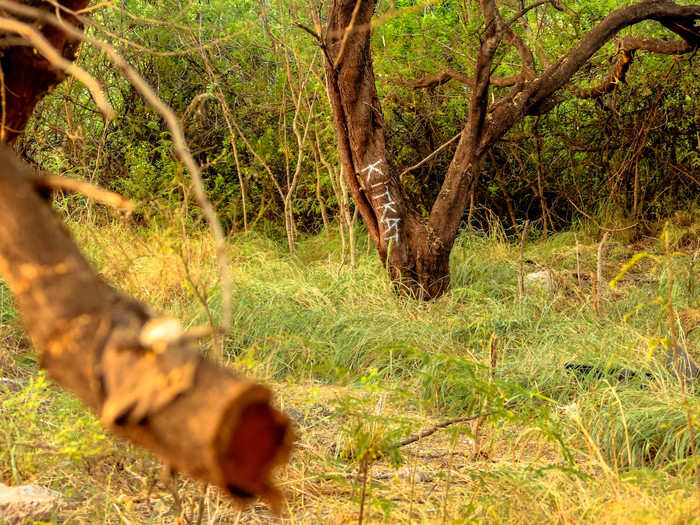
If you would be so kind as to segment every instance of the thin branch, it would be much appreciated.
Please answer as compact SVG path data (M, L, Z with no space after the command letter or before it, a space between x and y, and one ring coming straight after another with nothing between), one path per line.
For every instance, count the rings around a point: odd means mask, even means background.
M518 282L519 288L519 295L521 298L525 297L525 293L524 268L524 253L527 236L529 230L530 224L529 218L525 223L522 230L521 235L520 247L519 268Z
M352 13L350 23L345 29L341 43L340 49L336 59L333 64L333 69L337 71L340 64L341 64L345 51L348 39L352 31L354 31L357 18L360 8L362 0L356 0L356 3Z
M560 11L564 11L563 10L556 0L539 0L533 4L522 9L506 22L506 26L510 26L519 19L521 18L531 10L535 8L548 3L552 5L556 9Z
M124 212L128 215L132 213L135 207L133 202L114 192L100 188L92 184L72 178L64 177L52 174L44 174L34 178L33 182L35 188L54 190L62 190L68 192L81 194L89 198Z
M399 175L399 179L403 179L406 174L418 168L427 162L434 157L441 151L455 141L461 136L461 132L454 136L435 150L422 160L416 164L406 169Z
M439 73L431 75L412 81L408 81L398 78L390 78L389 81L405 87L416 89L428 89L438 87L452 80L456 80L466 86L473 87L474 83L474 79L452 69L448 68ZM489 83L498 87L509 87L518 83L522 78L521 74L508 77L502 77L492 76Z
M488 412L475 414L470 416L456 418L442 422L419 433L411 436L399 442L394 446L398 448L406 446L416 442L435 433L440 430L456 424L467 422L480 418L486 418L500 412L500 409ZM516 407L518 405L514 403L505 406L504 409L509 410Z
M224 332L231 328L232 306L232 280L226 250L225 235L214 208L206 194L200 168L190 152L181 126L173 110L159 98L152 88L145 80L111 45L88 36L74 26L45 11L6 0L0 0L0 6L10 12L51 24L64 32L73 39L90 43L106 54L115 66L121 71L140 94L163 118L172 136L175 152L189 172L196 199L209 226L214 242L221 275L222 297L222 314L221 327ZM84 83L89 79L84 80L76 75L73 69L67 70ZM51 48L58 59L67 62L64 58L60 56Z
M636 51L641 50L653 52L658 54L679 55L692 51L693 47L687 42L679 39L673 40L654 39L633 37L627 37L618 42L618 49L623 53L614 65L610 74L600 85L589 88L580 88L567 83L565 89L579 98L597 98L612 91L620 83L625 82L627 74L633 62Z
M636 222L628 226L620 228L608 228L604 227L597 222L593 217L582 210L569 198L567 197L568 202L580 213L593 222L595 226L603 232L612 233L620 232L628 230L635 227L640 223Z

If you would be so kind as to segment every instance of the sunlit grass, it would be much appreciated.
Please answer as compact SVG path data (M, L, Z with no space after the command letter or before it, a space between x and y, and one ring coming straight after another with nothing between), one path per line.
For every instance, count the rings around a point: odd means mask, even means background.
M608 523L690 522L696 508L685 411L675 378L665 367L664 352L656 341L668 334L661 305L643 306L665 291L665 270L645 265L625 276L616 290L604 292L601 318L593 314L589 275L595 269L596 239L592 234L567 232L527 243L526 271L552 270L557 285L552 291L529 284L525 298L518 295L519 246L500 235L463 235L452 254L452 291L429 304L396 297L377 257L360 231L356 268L340 260L341 244L335 232L300 238L296 258L289 258L285 244L256 233L236 234L229 243L234 277L234 327L225 340L225 361L237 370L274 384L279 404L297 420L301 444L280 479L288 494L291 523L340 523L357 521L362 480L357 467L380 448L387 458L371 463L367 499L370 522L487 523L599 522ZM72 498L56 522L113 523L173 523L178 515L189 524L202 504L206 523L235 521L238 511L192 482L179 479L177 492L160 479L154 459L105 435L94 418L67 394L45 383L28 349L5 287L0 288L1 332L5 348L0 375L16 378L22 388L16 392L0 390L0 481L15 484L37 480ZM205 324L219 316L218 276L210 240L200 232L183 235L179 226L139 228L116 222L98 227L80 223L71 224L79 243L105 278L137 298L181 319L186 327ZM392 447L408 435L452 417L469 415L482 410L494 413L478 430L484 455L472 458L472 424L452 426L408 447ZM610 378L578 379L564 371L565 362L629 368L655 377L618 383ZM675 307L680 313L698 311L698 295L683 277L691 257L676 259ZM608 281L640 247L612 240L603 263ZM692 354L700 338L696 325L680 323L678 329ZM254 508L241 515L242 522L269 523L272 517ZM489 371L489 344L495 334L499 357L493 375ZM653 243L642 249L659 250Z

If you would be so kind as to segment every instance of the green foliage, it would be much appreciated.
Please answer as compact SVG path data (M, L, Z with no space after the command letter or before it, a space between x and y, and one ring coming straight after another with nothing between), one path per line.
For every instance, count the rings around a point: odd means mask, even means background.
M306 99L316 97L311 137L303 147L300 179L291 203L299 231L317 232L321 224L321 205L316 196L317 176L324 205L337 216L337 194L329 173L318 162L312 147L317 133L322 154L333 166L337 165L336 144L324 88L321 54L314 39L294 24L313 26L308 4L299 0L188 2L185 8L173 0L158 2L128 0L118 9L97 10L92 15L98 26L89 30L98 38L109 38L182 118L193 153L206 166L205 182L229 231L243 229L243 196L245 192L247 222L283 222L283 203L274 183L285 189L296 158L292 126L296 94L310 64ZM493 213L514 232L515 222L547 216L542 229L567 227L582 212L606 222L626 225L637 220L670 217L676 209L698 202L697 102L700 98L697 56L675 62L670 58L639 51L626 82L599 100L579 100L562 92L563 102L548 115L523 121L487 156L476 196L475 222L485 228ZM198 207L182 203L188 196L186 179L174 158L171 141L160 119L99 52L84 45L78 62L102 81L119 118L106 124L95 110L87 91L75 81L63 83L43 102L21 145L28 157L45 169L98 182L142 203L148 211L156 201L171 208L185 207L197 221ZM421 161L463 128L469 111L469 88L454 81L433 90L415 90L399 84L396 79L409 81L450 68L470 76L483 27L477 3L404 1L378 3L372 48L379 94L386 122L390 161L398 172ZM531 10L512 27L534 49L538 71L559 58L611 10L631 2L578 2L561 11L547 4ZM404 185L424 215L430 211L454 151L453 145L404 177ZM595 85L608 75L616 44L610 41L572 81L579 86ZM494 75L505 77L519 73L519 57L514 47L505 45L499 49ZM271 178L237 131L232 140L224 111L216 97L221 88L233 120L272 173ZM623 31L621 35L669 36L658 23L646 22ZM515 16L517 8L501 5L504 18ZM494 87L492 100L506 94L508 88ZM234 145L239 158L240 174L235 162ZM632 218L636 190L637 210Z
M0 477L18 483L25 479L40 475L47 466L55 462L79 462L94 456L102 456L112 453L113 445L106 437L98 421L87 413L74 398L59 394L56 388L48 384L43 374L39 374L30 380L26 386L18 393L0 400L0 410L2 414L0 458Z

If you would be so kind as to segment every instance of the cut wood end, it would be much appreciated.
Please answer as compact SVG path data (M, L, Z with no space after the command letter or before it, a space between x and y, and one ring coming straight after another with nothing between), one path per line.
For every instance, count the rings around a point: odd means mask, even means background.
M217 462L221 470L222 480L219 484L230 496L239 501L246 502L255 496L263 499L275 510L279 510L281 502L281 492L274 486L271 477L276 467L285 464L288 460L295 436L287 416L274 408L270 404L271 393L265 386L254 384L244 393L239 395L222 420L216 449L218 455Z
M229 448L222 462L226 479L235 481L227 485L227 492L233 496L246 498L249 493L262 498L274 509L279 509L281 502L281 494L270 478L275 467L287 463L294 438L294 434L286 416L264 402L247 406L241 414L240 422L237 426L229 443Z

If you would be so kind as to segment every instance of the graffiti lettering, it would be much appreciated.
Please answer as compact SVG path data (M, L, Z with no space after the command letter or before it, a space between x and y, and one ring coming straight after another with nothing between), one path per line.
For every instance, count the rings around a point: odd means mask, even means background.
M384 241L391 241L395 244L399 245L399 236L400 232L399 228L401 220L398 216L398 212L395 201L393 200L387 181L382 181L373 183L373 177L383 177L384 173L379 167L384 160L380 159L364 168L360 173L367 173L367 183L373 191L378 190L371 197L376 201L380 201L378 208L381 212L380 222L384 227Z
M364 168L361 172L363 173L366 172L368 173L367 178L369 184L372 180L372 176L377 174L380 176L384 176L383 172L378 168L384 160L380 159Z

